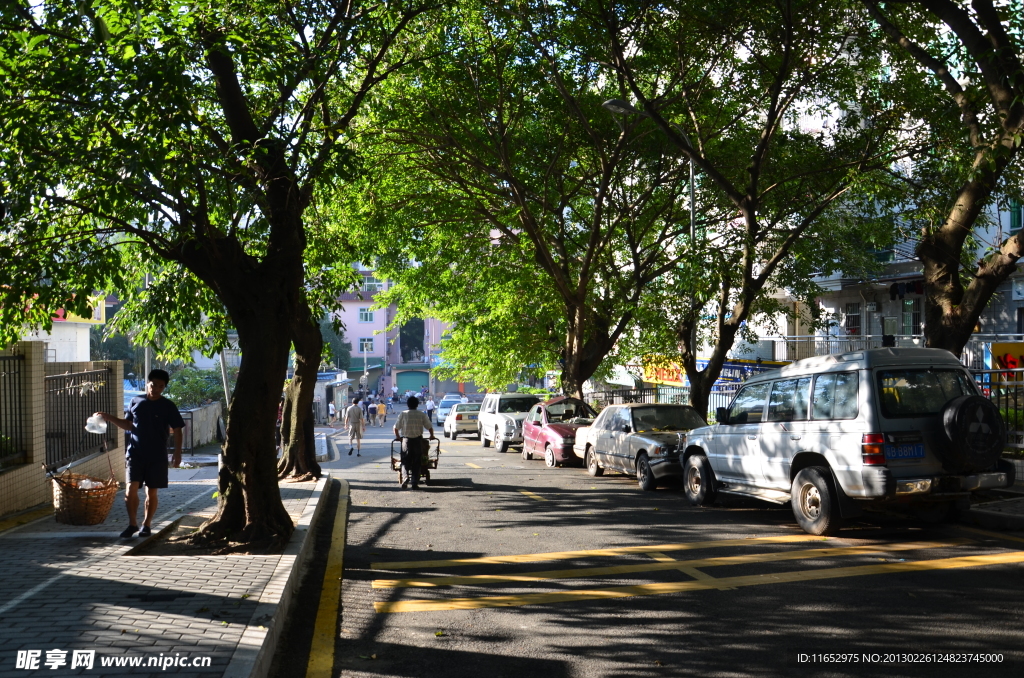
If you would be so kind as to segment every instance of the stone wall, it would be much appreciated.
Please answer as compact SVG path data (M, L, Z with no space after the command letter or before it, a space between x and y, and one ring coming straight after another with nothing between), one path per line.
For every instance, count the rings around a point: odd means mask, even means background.
M217 401L187 411L191 413L192 444L194 449L217 440L217 424L222 412L222 404ZM186 426L189 427L189 419L185 416ZM187 427L185 433L187 438L188 432Z

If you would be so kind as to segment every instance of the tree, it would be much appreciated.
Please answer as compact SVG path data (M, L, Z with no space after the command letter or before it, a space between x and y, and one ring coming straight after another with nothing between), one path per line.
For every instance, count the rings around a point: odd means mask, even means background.
M142 341L152 342L162 327L170 349L199 345L220 349L229 323L237 330L242 363L231 405L217 515L203 526L201 537L275 548L285 544L293 526L279 498L273 428L290 345L300 357L290 391L296 425L308 414L322 343L304 266L313 229L303 221L308 209L329 196L330 185L353 175L346 131L370 90L412 58L408 51L392 52L397 36L408 30L424 9L413 5L312 2L285 3L221 1L197 5L119 0L100 4L44 0L33 5L7 4L0 11L0 80L0 198L5 206L0 241L2 303L0 325L9 340L26 319L46 326L51 309L62 306L81 312L92 289L116 291L127 301L119 322L137 321ZM148 289L139 284L144 271L155 277Z
M320 323L320 329L330 360L338 370L349 370L351 363L351 354L352 346L350 342L346 341L344 330L327 316Z
M1018 1L998 4L990 0L972 0L969 8L956 0L924 0L902 3L882 3L862 0L892 45L894 79L902 80L906 87L902 100L911 105L937 143L932 154L918 159L907 178L920 208L917 252L925 271L924 332L927 346L947 349L959 356L998 286L1016 269L1024 248L1020 232L1012 235L977 257L977 228L985 224L984 213L1002 190L1019 199L1022 193L1020 158L1024 135L1023 5ZM947 191L943 196L930 189L937 174Z
M697 165L700 178L698 204L729 215L672 275L659 282L663 295L652 294L654 314L665 308L674 316L674 335L690 386L690 402L701 414L707 411L709 392L739 334L753 315L781 310L770 294L782 288L812 294L811 276L843 266L853 243L870 241L875 220L853 196L869 182L875 198L891 198L888 175L879 171L914 149L897 147L901 110L888 104L879 74L882 65L867 17L857 4L792 0L764 5L726 0L712 3L684 3L669 11L657 2L576 3L570 11L578 18L578 30L596 33L608 48L591 57L605 64L623 99L635 98L642 116L632 116L628 130L655 126L666 141ZM702 343L711 346L707 364L701 369L697 361Z
M450 8L449 30L436 35L429 49L442 55L377 91L361 149L371 170L363 194L353 199L371 228L361 228L360 250L374 258L375 268L397 282L380 303L397 303L400 321L428 315L454 323L450 339L444 342L445 373L492 386L508 384L525 365L561 367L563 390L578 395L631 322L645 287L676 264L684 252L676 243L688 229L686 164L651 131L640 135L624 134L600 104L618 89L586 58L585 49L595 45L574 43L573 16L525 6L465 6Z

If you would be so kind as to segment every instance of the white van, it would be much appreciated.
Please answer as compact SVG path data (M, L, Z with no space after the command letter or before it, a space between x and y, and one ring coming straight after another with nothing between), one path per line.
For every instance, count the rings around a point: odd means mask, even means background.
M742 494L780 503L790 502L799 525L809 533L825 535L837 533L842 519L859 515L862 502L906 502L923 518L937 520L952 517L969 505L970 491L1008 486L1014 483L1014 467L1000 456L1005 443L1005 427L997 407L981 395L971 375L951 353L937 348L885 348L805 359L749 379L736 394L729 408L718 408L716 424L690 431L683 445L684 492L693 505L708 505L719 491Z

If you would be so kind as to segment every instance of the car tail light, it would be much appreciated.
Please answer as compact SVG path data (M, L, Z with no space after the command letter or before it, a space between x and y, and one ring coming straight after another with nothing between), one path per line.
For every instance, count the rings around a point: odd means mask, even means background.
M461 414L457 414L456 416L456 420L462 420L462 418L463 418Z
M862 434L862 460L864 465L886 465L886 461L884 453L884 435L876 433Z

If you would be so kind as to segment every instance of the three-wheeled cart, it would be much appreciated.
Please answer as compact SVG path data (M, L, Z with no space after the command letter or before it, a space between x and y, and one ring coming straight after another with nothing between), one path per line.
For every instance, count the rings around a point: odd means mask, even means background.
M427 485L430 481L430 470L438 467L440 452L440 438L428 439L428 445L420 464L420 476ZM391 466L392 470L398 473L398 481L402 482L401 471L401 461L400 457L401 449L401 440L392 440L391 445ZM400 446L396 452L396 442Z

